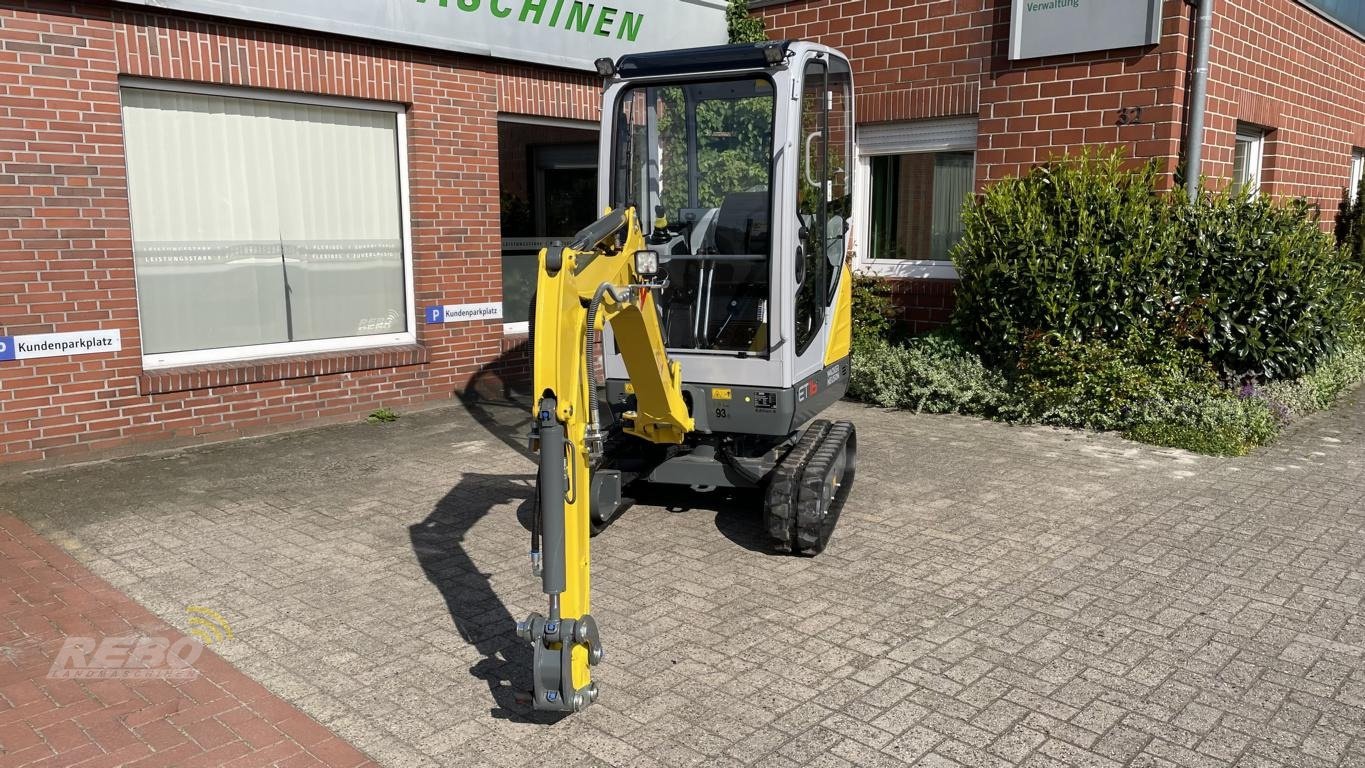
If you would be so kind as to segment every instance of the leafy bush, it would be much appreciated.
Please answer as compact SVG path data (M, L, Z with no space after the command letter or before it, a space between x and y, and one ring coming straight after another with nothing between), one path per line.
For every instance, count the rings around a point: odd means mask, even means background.
M907 345L894 345L883 339L870 339L853 358L849 393L857 399L884 407L896 407L931 413L957 413L992 416L1007 412L1011 401L1002 375L985 367L979 357L946 332L938 332L911 339Z
M1268 443L1278 434L1280 424L1270 405L1262 398L1233 396L1225 390L1161 404L1145 421L1125 431L1125 437L1145 443L1180 448L1210 455L1240 456L1247 454L1254 447Z
M747 0L728 0L726 10L726 15L728 42L733 43L747 43L762 42L767 39L764 21L760 18L750 16Z
M1029 420L1064 426L1103 430L1124 430L1141 423L1167 403L1181 401L1196 396L1214 397L1218 389L1212 370L1196 356L1169 343L1158 347L1146 347L1139 338L1131 338L1121 343L1076 342L1058 334L1039 335L1027 341L1014 378L1014 389Z
M1337 215L1334 228L1335 239L1339 247L1343 248L1356 264L1365 266L1365 176L1362 176L1355 190L1342 189L1342 198Z
M992 364L1017 362L1026 342L1039 334L1053 334L1073 342L1155 346L1169 341L1200 352L1228 379L1251 375L1264 379L1291 378L1311 369L1361 317L1362 268L1343 255L1319 225L1315 208L1300 199L1282 205L1241 193L1205 194L1193 205L1180 196L1159 191L1155 165L1127 168L1118 153L1102 156L1089 152L1076 159L1055 160L1020 178L998 182L963 211L964 236L952 253L960 278L954 324Z
M874 342L888 340L892 324L893 306L888 282L871 275L855 273L852 285L852 343L856 354Z
M1286 409L1291 416L1300 416L1327 409L1343 394L1365 380L1365 339L1355 335L1335 353L1327 357L1310 373L1296 380L1271 382L1263 387L1261 393L1273 404L1277 404Z
M1204 195L1197 205L1180 206L1181 252L1186 269L1182 290L1197 311L1191 319L1192 341L1228 378L1249 375L1265 379L1285 379L1302 375L1335 349L1339 341L1359 320L1360 269L1344 256L1318 224L1317 209L1301 199L1278 205L1263 197L1252 198L1241 192Z
M1157 170L1153 163L1129 170L1117 153L1102 157L1089 152L1075 160L1058 160L1036 168L1024 177L999 181L963 210L964 235L952 253L959 276L954 322L990 362L1010 362L1016 359L1026 340L1042 331L1082 343L1127 335L1141 327L1151 337L1176 325L1182 309L1172 291L1176 237L1171 208L1157 191Z
M1240 455L1273 439L1280 426L1273 406L1264 396L1240 395L1216 383L1208 366L1192 359L1189 352L1166 348L1161 356L1135 363L1126 350L1095 342L1071 342L1056 336L1030 339L1024 365L1011 378L983 364L979 357L948 333L940 331L899 346L878 338L870 341L853 360L850 395L871 404L930 413L956 413L1077 428L1120 430L1131 439L1216 455Z
M1236 192L1202 195L1196 203L1160 190L1154 164L1129 168L1118 154L1101 156L1088 152L1078 159L1052 161L1023 177L999 182L964 210L964 236L952 253L960 276L953 334L942 332L898 346L885 341L886 305L877 303L874 286L862 285L855 324L868 327L854 360L850 394L878 405L1122 432L1135 440L1220 455L1240 455L1273 439L1290 417L1324 408L1365 376L1365 258L1357 263L1320 228L1316 209L1302 199L1282 204ZM1344 210L1345 243L1365 228L1365 208Z

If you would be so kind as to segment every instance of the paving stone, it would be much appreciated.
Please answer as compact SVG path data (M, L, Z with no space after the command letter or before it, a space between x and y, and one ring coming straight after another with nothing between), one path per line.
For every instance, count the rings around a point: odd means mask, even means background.
M641 502L592 541L594 604L608 656L595 671L604 698L579 716L556 718L528 712L516 695L529 686L529 651L512 634L513 621L544 605L525 555L535 465L521 450L526 409L485 403L405 415L395 423L350 425L28 474L0 483L0 504L165 622L187 630L186 605L207 605L229 618L236 636L222 654L232 666L385 765L521 765L548 760L593 765L1130 766L1365 766L1365 538L1365 394L1357 393L1337 409L1297 424L1277 445L1240 460L1201 457L1101 435L838 405L830 414L858 424L861 456L857 483L829 550L813 560L769 555L754 500L685 492L667 494L667 507ZM43 723L53 707L119 707L118 692L53 687L50 699L16 682L0 686L0 743L29 760L51 754L45 743L5 729L20 718ZM120 617L73 612L43 624L17 618L13 626L44 638ZM0 666L22 657L23 651L0 641ZM242 726L243 742L266 742L269 732ZM76 733L58 730L52 736L78 749ZM203 749L223 735L203 725Z

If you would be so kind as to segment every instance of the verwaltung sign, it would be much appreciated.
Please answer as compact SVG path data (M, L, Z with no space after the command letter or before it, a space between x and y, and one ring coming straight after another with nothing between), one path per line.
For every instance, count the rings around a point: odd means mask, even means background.
M1009 59L1022 59L1156 44L1160 40L1161 17L1161 0L1012 0Z
M633 53L726 43L725 0L484 0L214 0L116 0L123 3L190 12L369 39L517 60L522 62L592 70L594 59Z

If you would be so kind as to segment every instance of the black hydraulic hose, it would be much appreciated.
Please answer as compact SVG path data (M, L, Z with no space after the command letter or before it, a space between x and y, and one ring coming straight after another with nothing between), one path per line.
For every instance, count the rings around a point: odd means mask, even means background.
M587 251L596 247L621 230L627 225L625 206L613 210L575 234L574 238L569 245L570 249L581 252Z
M603 296L609 293L618 302L627 300L629 296L628 289L618 290L609 283L604 283L599 286L590 303L587 316L586 343L587 384L589 431L594 433L599 427L597 383L596 381L595 358L596 341L595 336L595 320Z
M754 472L744 465L721 443L717 443L715 450L716 456L725 464L732 469L744 479L756 486L762 487L763 474Z

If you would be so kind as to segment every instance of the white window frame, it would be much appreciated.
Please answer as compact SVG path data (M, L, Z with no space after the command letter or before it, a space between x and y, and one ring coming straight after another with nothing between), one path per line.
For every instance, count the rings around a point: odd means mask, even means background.
M1353 203L1355 200L1360 180L1365 174L1365 149L1357 147L1352 147L1350 166L1348 181L1348 197Z
M271 101L346 109L358 109L390 113L395 116L400 214L400 234L403 253L406 330L400 333L273 343L142 355L143 369L150 370L265 359L278 357L337 352L417 344L417 319L412 246L407 134L406 127L407 107L395 103L242 87L130 77L120 77L119 88L167 91L176 93Z
M1249 180L1244 184L1250 191L1250 195L1253 199L1258 196L1262 185L1262 178L1264 147L1267 130L1256 126L1245 124L1238 124L1234 140L1234 160L1236 144L1244 142L1248 144L1247 169ZM1233 178L1233 183L1242 184L1241 180Z
M914 259L896 260L871 258L868 246L870 242L870 203L872 183L871 159L875 157L922 153L978 151L975 138L971 141L947 141L931 144L917 143L912 147L880 146L871 149L861 144L857 147L856 182L859 192L854 210L854 229L857 238L855 268L860 273L884 277L957 280L959 276L952 262L947 260ZM944 121L920 121L927 125Z

